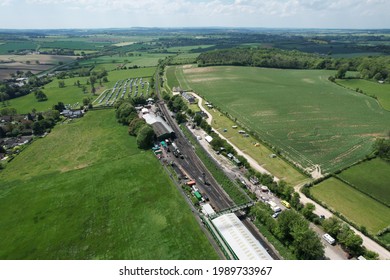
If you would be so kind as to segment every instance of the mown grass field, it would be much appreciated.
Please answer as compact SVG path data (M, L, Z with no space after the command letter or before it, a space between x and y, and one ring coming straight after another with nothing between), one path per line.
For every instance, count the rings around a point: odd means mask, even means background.
M386 205L390 207L390 164L387 162L379 158L374 159L352 167L342 172L339 177L346 181L350 183L363 192L368 194L372 196Z
M65 88L59 88L58 84L59 80L55 78L51 83L47 84L43 90L49 100L42 102L38 102L33 94L29 94L25 96L9 100L10 105L8 106L15 108L18 113L28 113L34 108L38 111L45 111L52 108L52 106L61 101L65 104L69 104L73 105L78 102L82 105L82 101L85 97L89 97L94 100L98 95L106 89L113 87L118 80L139 77L150 77L154 74L156 67L148 67L144 68L123 70L108 71L108 83L103 83L101 87L98 82L96 85L96 95L94 96L90 93L91 89L89 85L86 84L89 77L81 77L69 78L64 80L65 84ZM88 93L83 93L81 88L74 85L74 84L78 79L82 85L87 85Z
M361 79L344 79L342 80L337 80L337 83L352 90L356 90L358 88L362 90L366 94L370 96L376 96L379 102L383 108L389 111L390 111L390 84L380 84L377 82L369 81Z
M128 137L127 128L116 123L113 110L90 111L84 118L65 124L57 125L48 136L33 143L8 165L0 174L0 259L217 259L216 254L198 225L185 201L168 177L160 164L150 151L142 151L137 148L135 138Z
M373 139L387 134L390 121L390 113L382 109L375 100L369 97L341 87L328 81L328 77L334 74L334 71L311 70L287 70L244 67L231 67L208 67L204 68L188 67L179 67L176 76L182 87L186 89L191 88L211 102L223 112L227 112L244 126L256 133L258 137L273 145L287 157L304 168L320 165L323 173L331 172L350 165L372 152Z
M368 231L374 234L390 225L390 208L347 185L335 178L330 178L311 188L311 194L318 199L322 201L335 210L342 214L357 225L366 227Z

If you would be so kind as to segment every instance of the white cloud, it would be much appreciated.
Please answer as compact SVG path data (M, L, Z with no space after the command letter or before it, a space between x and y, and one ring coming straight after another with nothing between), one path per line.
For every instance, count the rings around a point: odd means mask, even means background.
M13 0L0 0L0 6L6 6L10 5Z
M130 26L134 25L153 26L198 26L213 25L226 26L307 27L320 27L333 26L348 27L348 21L360 23L362 29L366 26L372 26L372 22L384 28L390 28L390 19L386 14L390 9L390 0L384 0L21 0L17 1L11 0L0 0L0 6L6 6L11 7L17 3L19 12L25 9L26 13L33 11L44 21L49 16L46 12L50 11L52 17L56 16L59 21L68 22L69 18L79 16L78 22L90 23L90 25L111 25ZM0 8L0 18L2 13Z

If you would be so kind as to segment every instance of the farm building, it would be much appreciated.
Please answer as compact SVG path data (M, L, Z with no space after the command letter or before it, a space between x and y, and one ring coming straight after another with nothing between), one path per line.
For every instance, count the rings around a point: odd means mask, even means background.
M160 117L149 113L148 114L144 114L142 117L145 119L146 123L152 125L153 129L154 130L158 140L161 141L165 140L165 139L174 137L174 133L173 129Z
M219 233L228 244L231 249L233 254L240 260L272 260L272 258L265 249L243 224L239 219L234 213L229 213L231 214L226 214L212 220L212 222L217 229Z
M191 105L192 104L196 102L194 96L192 94L185 92L183 92L182 95L183 98L187 100L187 103L188 101Z

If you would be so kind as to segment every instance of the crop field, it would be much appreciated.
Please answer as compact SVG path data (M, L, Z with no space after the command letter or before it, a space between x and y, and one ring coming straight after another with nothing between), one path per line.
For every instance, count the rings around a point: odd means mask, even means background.
M363 192L370 195L379 201L390 207L390 164L382 159L377 158L372 160L359 164L348 169L339 174L339 177L348 182Z
M198 57L200 53L180 53L172 59L171 63L174 64L189 64L196 63L197 57Z
M39 45L35 42L29 41L17 41L11 42L13 41L9 41L2 44L0 46L0 54L8 54L11 52L24 50L28 50L35 51L38 46Z
M157 66L159 59L163 59L170 54L155 53L157 54L135 52L133 56L121 56L117 55L109 56L102 56L84 61L80 62L80 66L94 66L98 67L102 64L112 64L117 66L121 66L132 67L136 65L139 67L150 67Z
M279 157L270 157L270 155L274 153L264 145L261 144L251 136L247 137L237 133L237 131L242 129L240 126L235 129L231 128L236 124L227 117L216 110L212 109L207 111L213 116L212 127L221 133L230 141L236 145L240 150L249 155L259 163L274 176L284 181L293 186L305 183L310 179L295 169L295 168Z
M113 110L89 111L84 118L73 121L67 124L57 125L49 135L31 144L0 173L1 184L0 189L0 259L218 259L217 255L197 223L185 201L167 175L158 161L150 151L142 151L137 148L135 139L128 136L127 127L118 125Z
M0 80L10 78L12 74L19 70L20 71L30 71L35 74L49 69L55 66L60 62L68 63L76 59L76 57L70 56L46 55L30 54L32 55L0 55Z
M362 90L366 94L370 96L376 96L379 102L383 108L389 111L390 111L390 84L380 84L376 82L369 81L361 79L345 79L343 80L337 80L337 83L345 87L355 90L358 88Z
M224 113L226 112L238 121L241 126L254 132L256 136L267 142L303 169L310 171L319 165L323 174L348 166L371 153L374 139L388 134L390 119L390 112L383 110L374 99L339 86L328 81L328 77L334 74L334 71L316 70L286 70L245 67L210 67L200 68L186 66L178 68L175 74L182 88L194 90L216 106Z
M368 231L374 234L390 225L390 208L347 185L335 178L330 178L311 188L311 193L312 195L343 215L356 224L360 226L362 225L366 227Z
M118 80L122 80L130 78L142 77L147 78L145 81L149 81L148 77L151 77L155 71L155 67L148 67L150 68L145 68L122 70L112 71L108 72L108 78L109 82L105 83L101 87L97 82L96 89L97 95L93 96L90 92L90 87L87 83L88 77L81 77L69 78L64 80L65 84L65 88L59 88L58 83L59 79L55 79L50 83L46 85L43 91L47 96L49 100L42 102L38 102L33 94L29 94L25 96L9 100L9 107L12 107L16 109L18 113L28 113L34 108L38 111L45 111L52 108L52 106L60 102L78 107L78 104L82 104L82 100L86 97L90 97L95 100L99 95L107 89L112 89ZM82 85L86 85L88 91L87 93L83 93L82 89L74 85L78 79Z

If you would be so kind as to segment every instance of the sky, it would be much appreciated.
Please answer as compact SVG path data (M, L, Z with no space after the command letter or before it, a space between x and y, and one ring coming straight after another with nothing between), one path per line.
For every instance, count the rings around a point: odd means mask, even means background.
M390 28L390 0L224 0L98 0L0 0L0 29L37 29L80 28L119 28L142 27L248 27L281 28L354 28L361 29Z

